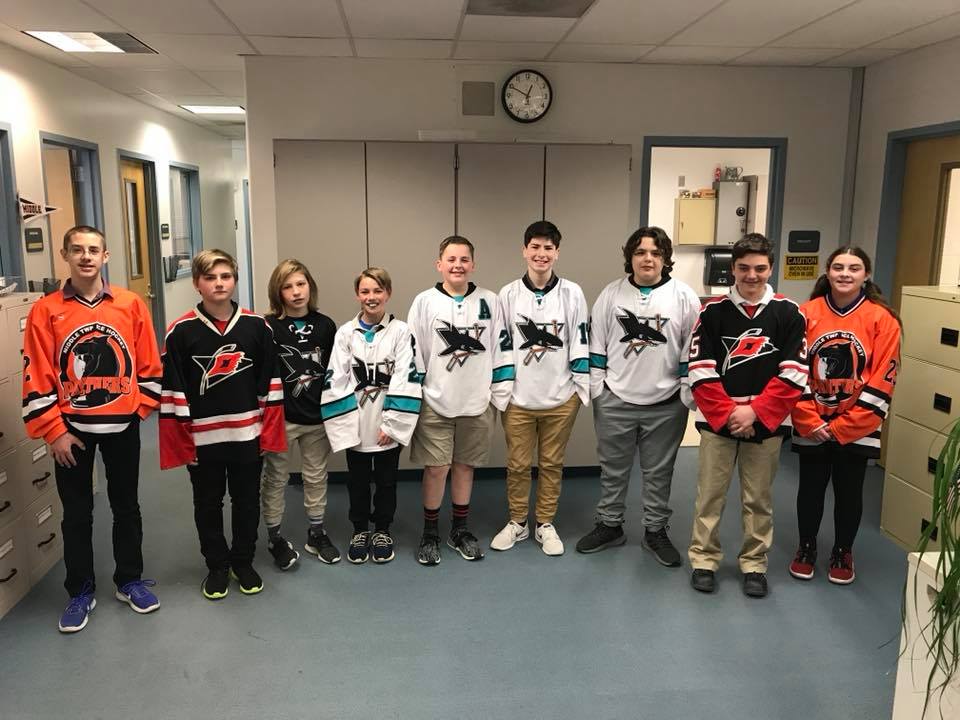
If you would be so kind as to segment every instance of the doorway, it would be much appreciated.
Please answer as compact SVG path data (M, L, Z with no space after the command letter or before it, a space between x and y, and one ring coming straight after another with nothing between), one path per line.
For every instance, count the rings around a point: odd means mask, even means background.
M155 166L152 161L121 154L119 161L121 197L123 253L126 259L125 267L129 289L143 299L151 315L154 327L159 333L165 327L161 272L160 265L156 193L156 181Z
M19 208L16 195L10 131L10 126L0 123L0 238L0 275L5 277L14 276L22 278L23 272L20 242Z

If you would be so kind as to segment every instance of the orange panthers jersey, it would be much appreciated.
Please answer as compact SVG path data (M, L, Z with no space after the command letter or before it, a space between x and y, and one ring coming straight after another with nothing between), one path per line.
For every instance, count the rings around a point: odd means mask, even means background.
M145 418L159 406L161 369L158 347L147 309L140 297L126 289L104 285L104 292L91 302L78 295L68 282L66 288L39 299L30 311L24 333L23 416L29 436L52 442L68 431L67 424L84 433L110 433L123 431L135 417Z
M807 320L807 336L809 369L808 386L792 413L795 446L802 452L803 447L820 444L809 436L815 430L826 425L835 439L842 445L855 444L869 457L878 457L880 448L880 427L888 412L899 363L900 327L896 319L886 308L863 297L852 306L841 310L834 305L828 294L808 301L801 308Z

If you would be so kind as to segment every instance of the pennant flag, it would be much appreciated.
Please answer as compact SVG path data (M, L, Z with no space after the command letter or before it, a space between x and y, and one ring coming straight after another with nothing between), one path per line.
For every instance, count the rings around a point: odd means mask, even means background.
M60 209L56 207L38 203L28 200L23 197L18 195L18 199L20 206L22 219L26 222L48 215Z

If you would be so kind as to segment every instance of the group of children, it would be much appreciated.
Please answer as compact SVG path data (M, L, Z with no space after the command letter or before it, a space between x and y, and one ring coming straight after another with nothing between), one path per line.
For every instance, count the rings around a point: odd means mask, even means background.
M82 226L66 233L62 254L72 271L65 288L36 302L28 321L24 349L24 416L29 433L50 443L64 512L65 561L70 602L60 621L61 632L82 630L95 604L91 537L93 452L100 445L114 522L117 597L140 613L160 606L142 573L140 512L136 497L140 420L159 407L161 468L187 467L192 485L196 528L208 570L201 592L212 601L226 596L232 578L244 594L259 593L264 585L253 564L261 510L274 563L285 571L301 557L295 545L281 534L290 447L299 445L308 528L304 549L326 564L342 558L324 529L328 459L333 452L346 451L352 537L345 554L351 563L392 561L397 469L402 448L409 445L411 462L423 466L423 531L416 555L423 566L441 562L440 508L449 475L453 519L445 543L467 561L484 558L480 542L467 526L475 466L485 465L498 412L507 443L507 522L488 545L502 552L533 535L547 556L562 555L565 547L553 522L559 502L564 454L579 408L592 402L601 474L595 525L575 546L583 554L622 544L627 491L635 454L643 477L643 544L663 566L680 567L682 558L667 534L674 463L691 408L701 434L698 489L689 554L694 589L712 593L721 556L718 528L735 464L739 466L744 534L739 560L746 595L767 595L767 555L773 535L771 491L782 439L792 431L802 460L798 509L801 543L789 572L801 580L813 577L824 492L834 478L837 540L830 559L830 580L846 584L854 579L851 547L858 524L866 460L879 454L879 428L890 399L898 362L899 322L869 279L869 258L858 248L840 248L831 255L812 300L801 307L770 289L773 247L762 235L747 235L732 248L735 285L728 295L702 302L689 286L671 277L673 245L660 227L639 228L623 246L624 276L605 287L590 312L580 286L554 273L562 236L554 224L539 220L525 229L522 252L527 272L496 294L473 284L474 246L460 235L442 240L436 266L442 280L413 299L406 323L387 312L393 281L383 268L368 267L353 280L359 313L339 328L317 309L317 286L308 268L294 259L279 263L268 282L270 314L263 318L235 304L236 260L220 250L204 250L192 260L193 281L202 302L169 326L160 358L145 305L134 293L105 284L99 272L109 256L102 233ZM223 534L223 498L230 491L233 544ZM535 449L538 480L532 528L529 505Z

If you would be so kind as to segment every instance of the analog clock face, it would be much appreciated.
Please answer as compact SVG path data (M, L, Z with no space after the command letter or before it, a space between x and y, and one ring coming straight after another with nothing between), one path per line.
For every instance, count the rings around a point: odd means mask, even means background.
M522 70L512 75L504 85L502 95L503 106L508 115L513 119L519 122L529 123L538 120L544 116L550 107L553 98L551 86L545 77L538 72L531 70Z

